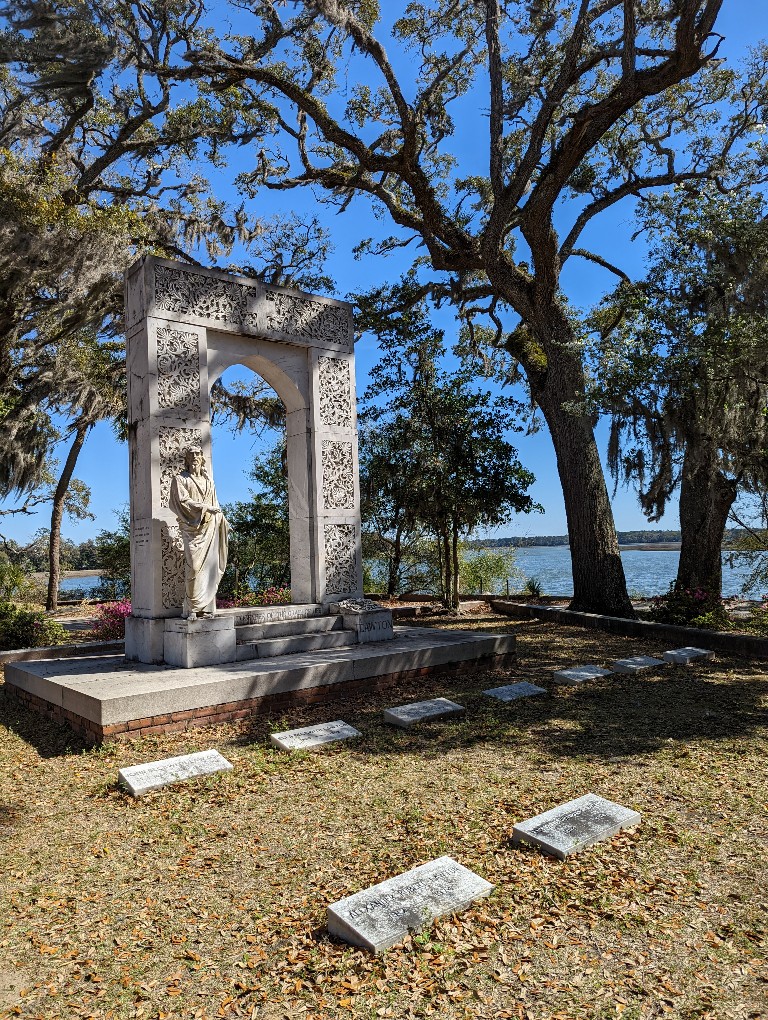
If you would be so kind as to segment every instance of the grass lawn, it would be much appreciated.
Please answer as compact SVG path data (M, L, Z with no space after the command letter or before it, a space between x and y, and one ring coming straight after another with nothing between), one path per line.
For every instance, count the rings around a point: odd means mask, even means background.
M0 1017L197 1018L488 1018L762 1018L768 1017L768 936L766 714L768 687L765 665L719 654L717 661L688 667L667 666L640 677L610 676L578 688L553 687L549 678L556 668L664 651L651 641L487 616L460 622L460 627L517 632L519 659L513 668L413 682L397 691L232 725L86 750L76 737L0 697ZM497 885L493 896L460 915L446 918L379 958L329 939L324 927L326 904L446 853ZM509 842L513 823L590 791L641 811L643 825L562 862ZM233 762L235 770L132 799L115 786L118 767L214 746ZM361 739L313 753L285 754L267 746L267 732L342 717L363 732ZM382 725L382 707L439 695L466 705L466 715L403 731ZM503 705L481 695L484 688L520 680L547 686L552 695Z

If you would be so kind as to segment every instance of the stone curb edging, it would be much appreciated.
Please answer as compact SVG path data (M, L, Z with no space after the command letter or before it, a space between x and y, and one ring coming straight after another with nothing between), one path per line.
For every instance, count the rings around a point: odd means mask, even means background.
M758 659L768 659L768 639L744 635L631 619L578 612L566 609L515 602L499 599L490 599L489 604L493 611L513 618L524 619L541 619L549 622L595 629L622 635L638 637L655 637L667 641L749 656Z
M17 649L0 652L0 664L4 664L23 661L46 660L64 658L99 656L107 654L119 653L124 651L124 640L117 640L41 647L37 648Z

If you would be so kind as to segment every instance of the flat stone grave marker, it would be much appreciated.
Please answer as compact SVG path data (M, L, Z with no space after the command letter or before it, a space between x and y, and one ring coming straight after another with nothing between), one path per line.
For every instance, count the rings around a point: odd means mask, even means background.
M513 827L513 843L523 842L529 843L562 860L568 856L593 844L611 837L621 830L639 824L642 816L635 811L591 793L561 805L518 824Z
M141 796L152 790L161 788L180 781L232 769L233 765L215 749L202 751L119 769L117 781L135 797Z
M630 675L665 664L665 660L647 656L635 656L630 658L616 661L612 664L613 671L617 673Z
M355 945L364 947L378 955L404 939L409 932L418 932L438 917L463 910L479 899L490 895L494 886L450 857L443 856L334 903L327 909L327 924L329 933Z
M579 685L590 679L610 675L613 671L592 665L586 665L584 666L574 667L554 672L553 676L555 683L560 684L575 685Z
M520 682L483 691L485 695L492 697L504 702L510 702L520 698L538 695L547 693L546 689L537 686L527 682Z
M270 734L270 742L281 750L294 750L307 749L333 742L349 739L361 735L360 731L341 720Z
M714 651L710 650L693 647L686 647L668 651L663 653L664 660L669 663L686 665L695 660L701 658L707 660L713 660L715 655Z
M464 707L445 698L436 698L383 710L384 721L401 728L409 728L419 722L429 719L433 719L465 711Z

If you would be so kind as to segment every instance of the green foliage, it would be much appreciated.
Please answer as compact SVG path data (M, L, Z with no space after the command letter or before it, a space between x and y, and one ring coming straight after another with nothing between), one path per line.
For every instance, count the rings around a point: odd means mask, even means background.
M533 598L541 598L543 594L543 590L541 584L538 579L534 577L526 578L526 580L522 590L524 594Z
M42 609L21 605L8 601L0 602L0 651L48 646L64 643L67 639L67 633L60 624L48 617Z
M127 508L123 508L118 514L119 528L113 531L103 530L99 532L94 542L96 562L101 574L100 582L95 593L96 597L105 601L118 601L130 598L131 590L130 549L130 524Z
M461 591L465 593L483 593L500 594L504 593L507 581L515 582L523 580L523 574L516 565L514 552L510 549L495 552L489 549L482 549L478 551L470 551L463 543L460 552L459 578Z
M251 601L258 593L268 589L281 589L290 587L290 535L289 530L287 482L284 467L285 445L281 440L265 454L255 458L249 475L257 485L250 502L237 502L223 508L230 525L229 555L227 568L219 588L220 597L227 600Z
M431 534L437 542L443 595L450 605L458 604L458 540L478 527L493 527L505 522L511 512L528 512L537 508L526 492L534 476L522 467L505 433L518 427L512 400L492 399L490 393L476 388L465 371L448 374L439 367L444 335L431 327L424 305L378 322L378 337L385 354L371 373L372 382L365 396L367 404L361 416L361 481L363 517L381 548L390 548L390 592L396 590L392 576L400 571L404 550L420 535Z
M0 554L0 602L29 602L40 603L43 597L43 592L41 586L20 565L9 560L6 554Z

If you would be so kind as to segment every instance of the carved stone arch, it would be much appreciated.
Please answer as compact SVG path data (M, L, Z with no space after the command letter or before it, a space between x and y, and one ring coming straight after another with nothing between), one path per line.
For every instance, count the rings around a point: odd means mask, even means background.
M157 662L159 629L151 623L180 615L183 592L183 557L177 526L167 504L171 477L181 469L184 449L194 442L201 445L215 472L210 443L210 387L229 366L242 363L263 377L286 404L293 602L323 604L362 596L362 580L353 345L351 307L346 303L267 285L248 279L147 256L126 273L127 368L128 376L133 617L147 621L142 639L135 637L143 628L133 625L135 658Z

